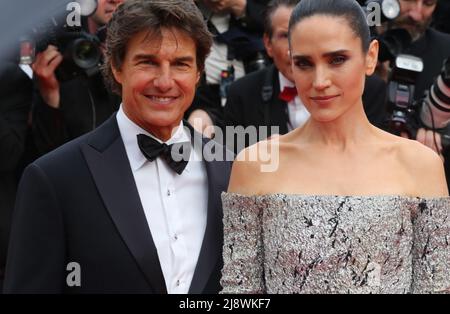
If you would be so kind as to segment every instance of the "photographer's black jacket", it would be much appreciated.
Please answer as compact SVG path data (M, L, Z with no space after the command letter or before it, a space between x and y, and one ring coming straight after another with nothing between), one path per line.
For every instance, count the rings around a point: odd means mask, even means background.
M60 84L60 109L55 109L46 104L37 89L34 94L33 107L33 136L39 154L44 154L79 136L91 131L108 119L118 108L120 104L120 98L108 92L104 84L101 74L99 73L90 78L81 77Z
M18 176L17 169L25 149L25 142L27 130L27 121L32 99L32 82L22 70L15 64L3 62L0 65L0 293L2 288L3 273L6 261L6 257L12 213L15 199Z

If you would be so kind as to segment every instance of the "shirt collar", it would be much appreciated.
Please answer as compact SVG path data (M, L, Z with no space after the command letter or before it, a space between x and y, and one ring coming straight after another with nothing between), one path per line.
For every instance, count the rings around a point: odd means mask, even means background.
M128 117L123 110L122 104L121 104L116 117L121 136L127 153L132 170L135 171L142 167L147 161L147 160L140 150L137 140L137 134L144 134L156 140L161 143L163 142L139 126L131 120ZM180 121L179 127L176 130L170 139L164 142L168 145L183 142L190 141L190 137L184 127L183 121Z
M283 91L285 87L295 87L295 84L289 80L279 71L278 70L279 75L280 89L280 91Z

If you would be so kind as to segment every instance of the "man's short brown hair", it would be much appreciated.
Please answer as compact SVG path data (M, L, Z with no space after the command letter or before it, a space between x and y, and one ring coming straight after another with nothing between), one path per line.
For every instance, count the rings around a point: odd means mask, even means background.
M148 39L157 38L161 39L163 29L175 29L184 33L194 40L196 47L197 68L203 72L205 60L210 51L212 43L212 36L208 29L201 13L195 4L192 0L128 0L120 5L107 25L107 33L105 59L103 71L105 82L111 89L114 92L121 95L121 86L115 79L112 71L112 67L119 70L121 69L127 50L127 46L132 37L143 31L148 31Z

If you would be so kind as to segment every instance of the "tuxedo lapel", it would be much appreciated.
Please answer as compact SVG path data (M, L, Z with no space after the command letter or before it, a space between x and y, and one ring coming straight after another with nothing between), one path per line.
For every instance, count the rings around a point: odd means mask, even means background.
M156 248L151 235L135 183L122 139L117 124L115 115L93 133L87 143L82 146L82 151L102 199L120 234L150 285L156 293L167 293L165 283Z
M289 118L287 112L287 103L279 98L280 90L279 72L275 66L271 65L265 73L263 89L267 89L270 85L272 93L271 93L270 98L266 95L262 97L262 106L260 106L260 113L263 117L263 125L269 126L279 126L279 130L280 134L286 134L288 130L287 126Z
M228 179L231 169L231 162L213 161L204 161L207 174L208 186L208 199L207 222L204 238L196 267L189 291L190 294L199 294L204 293L205 287L214 271L220 271L221 263L223 239L223 226L222 221L223 215L221 201L221 193L227 190ZM229 158L232 153L218 143L215 147L218 149L223 149L225 159L227 153ZM203 148L205 144L210 143L210 139L202 138L199 147ZM186 121L185 123L193 135L195 131ZM192 136L194 140L202 137L197 132L197 136ZM194 143L194 145L199 145L199 143Z
M280 87L279 74L275 67L275 70L273 74L274 78L273 83L274 81L274 92L275 90L273 102L271 103L272 109L271 107L272 125L276 125L280 127L280 134L287 134L288 130L287 126L289 117L287 109L288 104L284 101L279 98L280 91Z

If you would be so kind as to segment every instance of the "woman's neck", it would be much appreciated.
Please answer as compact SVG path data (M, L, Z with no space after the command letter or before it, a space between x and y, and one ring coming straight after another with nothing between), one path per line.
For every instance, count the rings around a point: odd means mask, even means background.
M299 136L301 136L303 142L310 144L321 145L335 150L344 151L351 150L352 147L367 143L368 140L374 136L374 128L368 120L361 103L354 106L335 120L326 122L322 122L315 120L312 118L306 123L304 127L299 130Z

